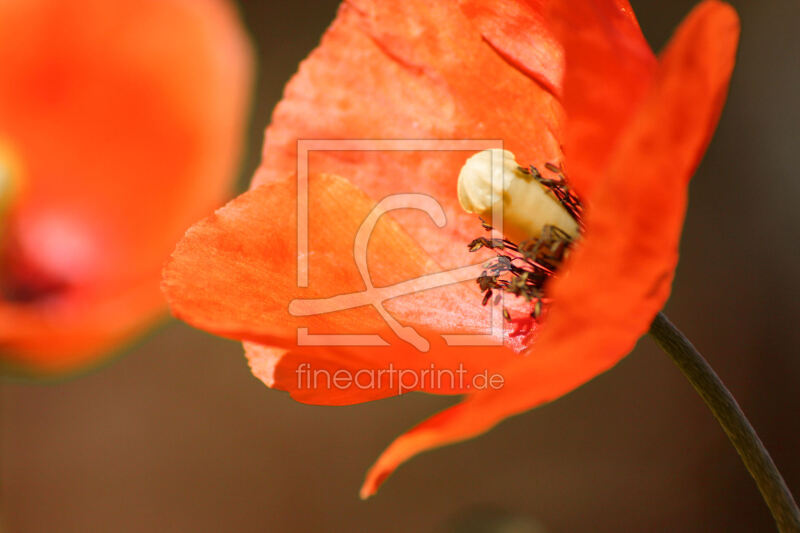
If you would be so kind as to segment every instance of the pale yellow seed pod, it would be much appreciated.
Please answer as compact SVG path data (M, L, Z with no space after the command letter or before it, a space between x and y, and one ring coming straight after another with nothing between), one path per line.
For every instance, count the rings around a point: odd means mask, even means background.
M503 225L503 233L507 239L518 243L526 240L539 238L544 227L549 225L557 227L574 239L579 237L579 226L569 213L546 187L536 181L533 177L522 172L511 151L494 149L476 153L468 159L462 168L458 180L458 198L463 210L479 215L491 225L494 206L501 202Z

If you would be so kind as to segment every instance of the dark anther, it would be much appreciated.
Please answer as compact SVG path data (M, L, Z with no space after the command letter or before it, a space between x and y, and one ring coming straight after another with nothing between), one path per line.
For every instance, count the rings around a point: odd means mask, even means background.
M483 248L494 250L497 255L484 265L485 270L476 281L484 295L482 304L487 305L494 294L497 304L502 291L524 299L532 304L530 319L536 320L541 316L545 302L544 297L545 285L562 264L574 242L574 238L556 226L548 225L543 227L539 237L524 241L518 244L506 239L480 237L472 241L469 245L470 252L476 252ZM548 189L577 222L582 230L583 207L579 198L570 188L562 168L549 163L544 166L555 177L545 178L538 169L532 166L528 168L519 167L522 172ZM503 313L507 321L524 321L524 319L512 319L508 311L504 308ZM493 231L492 226L482 219L483 228L487 231Z

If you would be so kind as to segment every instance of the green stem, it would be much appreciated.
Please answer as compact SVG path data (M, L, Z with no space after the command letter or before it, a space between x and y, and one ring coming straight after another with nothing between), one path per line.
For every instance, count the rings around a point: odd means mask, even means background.
M789 489L765 447L734 398L708 363L689 341L663 314L659 313L651 324L650 333L660 347L670 356L705 402L728 436L757 485L776 522L778 529L781 533L800 533L800 511Z

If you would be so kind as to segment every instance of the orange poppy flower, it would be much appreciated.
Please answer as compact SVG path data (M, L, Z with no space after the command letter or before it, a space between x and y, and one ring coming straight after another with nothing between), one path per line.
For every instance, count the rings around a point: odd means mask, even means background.
M223 199L234 179L239 158L250 80L250 47L230 5L218 0L7 0L0 3L0 195L4 196L0 213L0 361L12 369L45 373L71 371L96 360L101 354L146 329L165 309L159 289L160 269L185 227L208 213Z
M361 494L368 497L401 462L424 450L476 436L506 418L558 398L615 365L633 347L667 299L676 263L688 181L707 145L724 101L738 37L738 18L729 5L705 1L684 22L659 61L649 49L626 0L448 2L352 0L343 4L333 25L287 87L268 130L263 162L249 191L188 231L166 268L163 287L175 315L200 328L243 341L253 372L269 386L289 392L297 401L321 404L349 404L397 394L398 389L374 377L391 369L413 372L407 388L435 393L464 393L467 398L396 439L370 470ZM478 286L439 272L469 264L467 245L481 230L477 220L460 209L455 184L467 153L443 151L365 150L362 143L298 152L298 139L500 139L521 161L543 169L547 163L564 166L585 207L585 233L546 291L553 303L546 315L522 336L507 323L499 346L465 346L444 335L485 333L487 320ZM384 211L407 204L397 193L422 193L442 206L419 205L381 217L367 243L358 233ZM459 370L465 379L434 382L424 377L438 369ZM486 370L499 387L474 387ZM380 336L376 345L364 346L364 333ZM343 338L321 338L319 334L349 334Z

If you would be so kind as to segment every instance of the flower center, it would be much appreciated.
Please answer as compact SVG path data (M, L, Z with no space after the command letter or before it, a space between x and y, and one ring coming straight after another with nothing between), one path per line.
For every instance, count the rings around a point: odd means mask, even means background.
M555 179L546 179L533 167L527 168L519 167L512 152L494 149L480 152L470 157L461 170L458 180L458 197L463 209L486 219L490 218L496 227L502 217L502 232L506 238L519 242L540 236L544 226L556 226L575 240L580 234L580 228L575 216L564 203L564 198L558 196L554 187L560 179L563 183L564 177L558 168L548 165L548 170L555 174Z
M458 187L459 200L465 211L480 215L484 229L491 232L494 228L483 217L491 217L493 221L502 220L503 238L479 237L469 244L470 251L476 252L484 247L493 250L497 256L484 265L485 269L477 281L484 295L483 304L487 304L496 295L495 303L499 302L501 291L524 299L532 307L528 316L512 317L508 310L504 310L504 317L518 326L512 335L528 333L533 321L539 318L547 301L545 297L545 285L557 271L574 243L579 239L582 228L582 205L580 199L571 191L561 168L548 163L544 168L553 177L546 177L535 167L520 167L511 152L500 150L488 150L469 157L459 176Z

